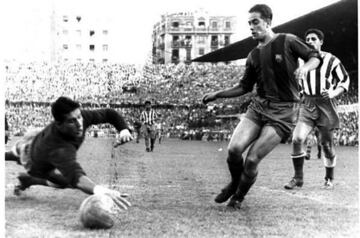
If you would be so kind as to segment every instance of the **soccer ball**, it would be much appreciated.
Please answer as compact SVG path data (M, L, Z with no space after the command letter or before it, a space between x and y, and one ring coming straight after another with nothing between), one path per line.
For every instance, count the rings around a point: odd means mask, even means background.
M105 195L91 195L84 200L81 205L79 209L80 213L80 220L83 226L87 228L96 229L107 229L111 228L114 224L114 220L112 214L112 209L114 205L113 200L109 196Z

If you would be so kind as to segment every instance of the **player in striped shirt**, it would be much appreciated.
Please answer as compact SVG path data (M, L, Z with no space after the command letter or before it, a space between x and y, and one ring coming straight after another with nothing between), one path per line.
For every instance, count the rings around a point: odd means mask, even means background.
M334 169L336 162L336 157L333 145L333 133L334 129L339 128L339 118L336 107L336 97L348 90L350 80L348 74L339 59L330 53L321 50L324 40L324 36L323 32L317 29L308 29L305 34L306 42L320 52L323 62L320 67L309 72L306 77L301 82L303 97L303 102L301 106L298 121L293 133L292 146L292 159L295 172L294 176L289 183L285 185L285 189L291 189L303 186L303 169L304 159L306 155L304 151L303 144L307 136L314 127L318 127L320 133L321 143L324 152L325 180L324 187L327 189L333 189Z
M156 126L155 128L156 120L156 113L151 107L151 101L146 99L145 104L145 110L141 113L140 120L142 122L143 126L142 128L145 141L146 150L147 152L151 152L153 151L156 138Z

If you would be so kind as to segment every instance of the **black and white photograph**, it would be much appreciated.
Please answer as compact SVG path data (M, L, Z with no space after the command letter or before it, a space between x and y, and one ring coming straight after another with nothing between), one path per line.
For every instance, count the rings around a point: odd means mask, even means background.
M12 0L2 3L2 82L1 132L5 142L0 152L5 156L1 168L0 191L1 197L0 236L9 238L126 237L185 237L198 238L233 237L260 238L354 238L360 235L359 186L358 0L225 0L221 1L191 0L136 0L128 1L106 0Z

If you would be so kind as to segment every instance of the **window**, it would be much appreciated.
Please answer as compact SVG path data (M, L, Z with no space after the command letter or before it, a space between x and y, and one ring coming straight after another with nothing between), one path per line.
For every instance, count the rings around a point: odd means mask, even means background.
M172 23L172 27L178 28L179 26L179 22L175 21L173 22Z
M226 29L227 28L231 28L231 24L230 21L226 21L225 24Z
M81 44L76 44L76 48L77 50L81 50Z
M67 44L63 44L63 49L66 50L68 49L68 45Z
M89 45L89 49L90 51L94 51L95 49L95 45Z
M102 45L103 51L108 51L108 45L107 44L104 44Z
M77 16L76 19L79 23L81 20L81 16Z
M212 23L212 28L217 28L217 23L218 22L214 21Z
M63 18L63 22L68 22L68 16L64 15Z
M230 42L230 37L228 36L226 36L224 37L225 45L228 45Z
M90 36L92 36L96 33L95 32L94 30L90 30L89 33Z
M204 52L204 48L199 48L199 55L204 55L205 51Z
M102 59L102 62L108 62L108 60L109 59L106 58Z
M203 21L199 21L198 24L199 27L205 27L205 22Z
M108 30L103 30L103 35L108 35Z
M96 60L94 58L90 58L89 61L94 62Z

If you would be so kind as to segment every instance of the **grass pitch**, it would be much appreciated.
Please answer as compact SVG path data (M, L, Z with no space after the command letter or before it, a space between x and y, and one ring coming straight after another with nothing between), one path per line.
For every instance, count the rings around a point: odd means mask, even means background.
M5 192L5 237L192 237L356 237L360 234L359 223L359 198L358 147L336 147L338 160L335 172L335 189L330 191L322 189L323 179L325 171L322 160L315 159L316 148L313 148L314 159L304 162L305 182L303 188L292 191L283 190L283 186L291 177L293 172L289 145L280 145L260 163L258 179L246 197L240 211L228 210L224 204L217 204L213 202L214 197L229 180L229 176L226 163L226 142L212 142L165 140L162 145L157 144L153 153L146 153L142 140L140 144L132 142L114 150L111 146L112 139L87 138L80 150L78 158L88 176L97 182L130 194L129 200L133 205L129 210L118 215L114 227L108 230L89 230L82 227L78 218L78 208L87 195L77 190L63 190L37 186L32 187L20 197L13 196L11 184L16 183L16 174L24 169L12 162L6 162L5 181L7 185Z

